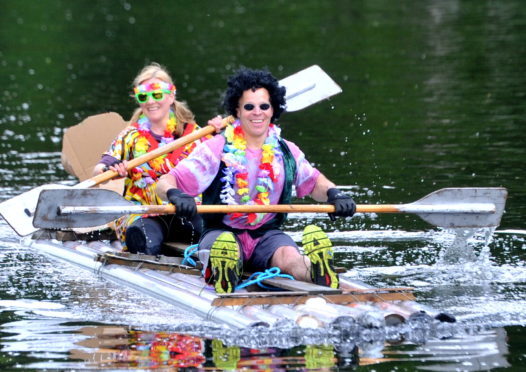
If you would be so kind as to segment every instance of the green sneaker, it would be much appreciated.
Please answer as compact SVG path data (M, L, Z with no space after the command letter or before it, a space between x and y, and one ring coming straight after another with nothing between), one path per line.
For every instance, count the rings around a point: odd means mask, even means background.
M242 262L240 258L240 253L238 244L234 236L231 232L224 232L218 236L211 248L210 254L211 278L217 293L230 293L234 292L235 288L239 281L242 273Z
M335 367L336 361L334 349L334 345L305 345L305 367L309 370L330 369Z
M304 229L302 243L305 255L311 260L311 280L316 284L333 288L339 288L339 281L337 273L333 270L333 249L332 244L325 232L315 225L309 225Z
M231 346L227 347L223 344L221 340L215 339L212 342L212 350L213 360L216 368L223 370L236 370L238 367L238 363L241 358L241 352L239 346Z

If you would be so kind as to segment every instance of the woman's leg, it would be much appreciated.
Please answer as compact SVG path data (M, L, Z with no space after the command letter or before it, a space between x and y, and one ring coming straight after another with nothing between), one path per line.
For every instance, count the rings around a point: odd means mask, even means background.
M149 218L140 218L127 228L126 233L126 244L127 248L130 253L143 253L151 255L156 255L160 254L161 247L167 229L163 227L163 222L154 217Z

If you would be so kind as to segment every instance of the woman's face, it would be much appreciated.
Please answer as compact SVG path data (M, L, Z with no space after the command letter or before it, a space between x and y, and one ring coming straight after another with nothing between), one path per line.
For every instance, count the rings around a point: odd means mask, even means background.
M270 103L270 97L268 91L264 88L260 88L254 91L250 90L245 90L239 101L239 105L237 111L237 116L240 120L243 129L247 138L260 139L266 137L268 129L273 113L273 109Z
M159 90L153 89L148 89L143 93L147 93L140 98L146 97L146 101L142 103L138 102L139 105L143 112L152 123L163 122L164 126L168 120L170 108L175 100L175 96L173 92L167 93L166 91L162 92L162 99L158 100L159 96ZM143 86L150 87L150 84L157 83L165 83L164 81L157 78L152 78L144 81L139 85ZM157 94L150 94L153 92L157 92Z

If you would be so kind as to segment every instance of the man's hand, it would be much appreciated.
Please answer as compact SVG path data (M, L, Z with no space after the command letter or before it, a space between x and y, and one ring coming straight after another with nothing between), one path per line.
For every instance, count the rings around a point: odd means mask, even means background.
M175 215L178 217L184 217L190 219L194 217L197 213L197 207L194 198L178 189L174 188L170 188L166 194L168 199L176 208Z
M353 199L349 196L345 194L340 190L336 188L330 188L327 192L328 199L328 203L335 205L335 213L329 213L329 216L333 222L336 216L347 217L352 217L356 210L356 205Z

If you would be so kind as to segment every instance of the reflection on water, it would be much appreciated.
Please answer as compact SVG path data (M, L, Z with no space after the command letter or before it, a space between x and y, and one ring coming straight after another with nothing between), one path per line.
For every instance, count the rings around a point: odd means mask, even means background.
M363 366L375 364L396 364L403 362L424 370L441 371L452 371L456 370L473 371L508 366L507 356L506 333L503 328L481 331L476 334L466 334L459 338L439 339L429 339L422 343L399 342L395 343L371 343L362 347L325 344L301 345L293 348L263 347L245 347L238 342L227 343L219 339L211 339L183 333L155 332L142 331L120 326L75 323L46 318L36 318L9 322L2 327L2 342L5 346L0 354L1 365L8 368L14 366L9 363L10 357L16 356L18 368L74 369L95 368L99 369L187 367L227 369L274 370L305 370L338 367ZM12 313L10 317L18 317Z

